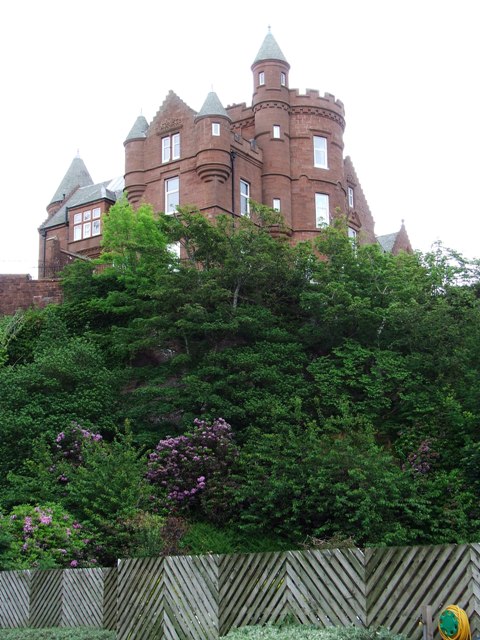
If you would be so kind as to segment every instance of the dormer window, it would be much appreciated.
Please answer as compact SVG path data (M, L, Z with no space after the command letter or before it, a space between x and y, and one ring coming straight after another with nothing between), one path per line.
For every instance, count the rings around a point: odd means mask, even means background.
M176 133L162 138L162 162L168 162L171 160L180 159L180 133Z
M265 74L262 70L258 75L258 83L260 86L265 84Z
M216 122L212 123L212 135L215 136L220 136L220 123L214 123Z
M286 74L283 72L281 72L280 75L280 82L281 86L286 86Z

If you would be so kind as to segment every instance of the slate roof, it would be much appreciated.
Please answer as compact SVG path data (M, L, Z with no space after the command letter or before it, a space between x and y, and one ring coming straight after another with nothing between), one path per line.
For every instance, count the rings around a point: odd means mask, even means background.
M123 192L124 184L123 178L117 178L112 180L86 186L78 188L71 197L63 203L59 210L49 219L42 224L39 228L46 229L67 223L68 208L69 209L106 199L115 202L120 197Z
M93 184L93 181L82 159L79 156L75 157L52 198L50 204L61 201L72 193L73 190L79 187L84 187Z
M148 123L146 119L143 115L137 116L137 118L125 141L134 139L145 138L147 131L149 127Z
M258 52L253 64L263 60L278 60L288 63L284 55L270 31L266 36Z
M387 253L391 253L393 250L398 234L398 231L394 233L388 234L380 236L377 236L377 240L383 249Z
M202 107L198 113L196 118L207 116L220 116L228 118L230 121L230 118L227 112L223 106L217 94L213 91L209 92L205 101Z

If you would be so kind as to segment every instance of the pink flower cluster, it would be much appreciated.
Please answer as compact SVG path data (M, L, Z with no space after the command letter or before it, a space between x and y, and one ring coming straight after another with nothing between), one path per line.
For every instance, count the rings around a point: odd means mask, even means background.
M159 442L154 452L149 455L147 477L149 481L161 487L169 499L179 504L191 503L196 501L201 493L205 491L213 477L223 477L227 475L233 461L238 455L238 451L234 443L230 425L220 417L211 423L196 418L193 431L184 435L164 439Z

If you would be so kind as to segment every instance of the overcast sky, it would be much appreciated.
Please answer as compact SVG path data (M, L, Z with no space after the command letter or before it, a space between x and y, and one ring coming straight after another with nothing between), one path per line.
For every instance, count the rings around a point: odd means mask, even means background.
M413 247L426 252L437 239L471 257L480 257L477 239L480 235L478 164L480 145L480 39L476 0L329 0L305 0L291 4L272 0L246 0L242 3L144 0L85 0L73 3L66 0L8 0L0 10L0 48L2 97L0 107L2 133L0 161L3 202L0 232L0 273L36 273L38 228L46 217L46 208L78 149L95 183L123 174L125 137L141 111L150 122L171 88L193 109L199 110L212 85L224 105L251 101L253 84L250 67L269 27L291 66L289 82L291 88L312 88L331 93L344 102L346 111L345 154L351 156L375 220L377 235L398 230L404 218Z

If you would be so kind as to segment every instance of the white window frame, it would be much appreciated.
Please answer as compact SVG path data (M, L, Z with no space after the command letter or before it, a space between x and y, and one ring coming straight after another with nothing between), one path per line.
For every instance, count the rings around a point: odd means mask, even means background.
M99 218L95 218L92 222L92 236L97 236L101 234L101 221Z
M322 193L315 193L315 211L316 227L321 228L326 225L330 225L329 195Z
M348 227L347 234L348 232L348 236L351 240L356 241L358 233L357 230L351 227Z
M212 124L212 135L215 136L220 136L220 123L214 122Z
M273 129L272 134L274 139L280 139L281 137L281 130L280 125L273 125Z
M85 222L89 222L91 219L91 210L88 210L83 212L83 221Z
M241 215L250 215L250 183L242 179L240 181L240 211Z
M82 213L79 212L74 214L74 225L80 225L82 221Z
M179 206L179 176L175 176L171 178L165 179L165 215L173 215L176 211L176 207Z
M162 163L168 162L172 160L180 159L180 133L176 133L174 134L163 137L161 142L162 146Z
M352 187L348 187L348 204L350 208L353 208L354 206L354 191Z
M261 86L265 85L265 73L264 71L260 71L258 75L258 82L259 86Z
M281 210L281 202L280 198L273 198L272 205L272 207L275 211L280 212Z
M74 226L74 241L78 241L82 239L82 225L80 224Z
M314 156L314 167L328 169L328 151L327 138L322 136L313 136Z
M285 72L281 72L280 75L280 82L281 86L286 86L286 74Z
M180 158L180 133L176 133L172 135L172 160L175 160Z
M86 239L91 237L91 222L85 222L83 225L83 239Z
M101 217L101 211L100 207L98 207L92 209L92 217L93 219L97 219Z

